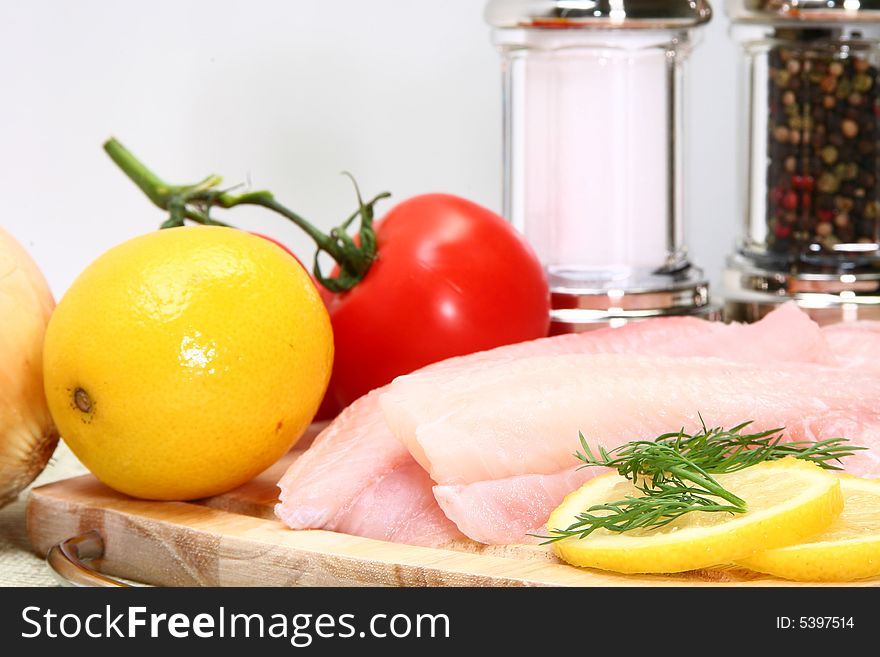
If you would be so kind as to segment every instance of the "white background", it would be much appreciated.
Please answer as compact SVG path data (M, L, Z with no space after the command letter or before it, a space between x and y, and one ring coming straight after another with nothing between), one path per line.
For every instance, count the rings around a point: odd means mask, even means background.
M398 200L421 192L446 191L501 210L501 125L499 61L482 18L484 0L152 0L148 2L97 0L0 0L0 224L22 241L38 261L58 297L89 262L112 245L157 227L164 217L105 157L100 144L113 134L171 182L189 182L216 171L229 181L273 190L280 200L326 229L355 209L350 185L338 172L353 171L366 195L389 189ZM716 281L737 232L736 167L736 48L728 35L728 22L716 1L716 13L691 61L688 95L688 239L693 257ZM226 216L238 225L274 235L308 258L311 251L308 239L281 218L247 208Z

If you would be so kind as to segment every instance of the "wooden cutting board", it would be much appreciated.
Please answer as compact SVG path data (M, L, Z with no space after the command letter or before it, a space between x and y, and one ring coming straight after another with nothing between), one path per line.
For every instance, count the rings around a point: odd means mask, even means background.
M91 565L106 574L155 585L172 586L282 586L301 585L480 586L633 586L720 585L773 586L793 584L737 569L708 570L668 576L626 576L572 567L558 562L549 549L538 546L484 546L465 540L440 549L402 545L320 530L291 531L274 518L273 509L277 496L276 483L288 465L303 452L298 449L246 485L223 495L192 503L142 501L114 492L89 475L34 488L29 499L27 515L29 537L36 552L44 556L54 544L94 529L104 540L104 557ZM857 585L880 586L878 578Z

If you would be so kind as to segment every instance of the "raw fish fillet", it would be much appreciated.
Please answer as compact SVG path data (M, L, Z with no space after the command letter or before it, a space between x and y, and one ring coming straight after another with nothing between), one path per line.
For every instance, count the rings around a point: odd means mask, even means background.
M367 488L401 465L411 462L409 455L388 431L378 409L378 391L373 391L349 406L316 437L311 447L291 465L280 482L282 502L295 495L295 504L280 504L275 508L279 518L292 527L337 529L333 525L338 514Z
M880 369L880 321L859 321L857 322L836 324L824 327L822 331L830 349L841 366L852 368L867 368L875 370Z
M464 537L437 505L431 489L433 482L388 430L378 409L378 393L374 391L351 405L318 436L312 446L290 467L280 483L282 503L276 505L276 515L292 528L320 528L361 536L417 545L435 546Z
M767 367L712 358L676 358L610 354L596 355L579 354L562 356L538 356L496 365L491 375L459 395L449 390L444 405L437 404L436 392L422 377L399 377L379 398L388 426L438 484L455 485L528 474L555 474L572 465L572 453L578 444L578 432L582 431L593 446L615 447L634 439L647 439L681 427L690 432L700 428L699 412L710 426L733 426L747 419L755 421L752 428L759 431L785 425L788 438L795 440L816 440L843 435L856 443L876 448L880 437L880 377L839 368L783 363ZM879 472L874 454L848 459L847 468L858 474Z
M456 540L465 538L437 504L432 491L433 483L426 472L412 459L368 486L343 510L337 514L327 528L349 534L415 545L437 546Z
M575 472L572 468L556 475L526 475L454 486L435 486L434 491L437 501L448 517L454 519L463 532L474 540L491 544L504 544L538 540L530 535L542 535L546 532L545 525L549 512L559 504L565 495L591 477L600 474L603 470L591 468ZM822 329L830 350L841 367L880 370L880 322L863 321L852 323L831 325ZM862 467L869 473L878 474L872 463L863 463ZM849 458L849 469L859 469L859 463ZM782 315L778 312L773 315L778 318Z
M489 544L505 544L538 541L528 534L542 535L547 531L544 527L551 511L559 505L565 496L578 488L589 479L606 471L599 468L578 469L574 467L554 475L523 475L465 485L438 485L433 488L434 495L439 506L448 517L454 519L463 534L476 541Z
M477 355L484 357L474 362L463 363L456 358L399 378L411 384L421 382L434 392L421 400L421 404L432 404L439 413L445 413L453 396L464 398L473 390L503 384L510 373L500 365L536 355L547 356L552 355L616 353L672 356L715 356L738 362L803 362L832 365L836 362L819 327L792 302L782 306L755 324L721 324L692 319L659 320L625 327L548 339L518 345ZM410 451L418 447L407 444Z
M311 447L295 461L279 482L280 494L276 514L285 524L296 529L319 528L392 540L392 532L383 533L384 511L365 509L363 517L355 519L349 511L356 505L361 495L382 496L381 491L372 490L389 484L382 482L398 468L410 468L414 462L408 451L388 429L378 407L378 396L386 387L369 393L345 409L314 441ZM687 340L717 329L715 325L698 319L685 317L633 324L617 329L606 329L587 334L572 334L511 345L443 361L419 371L427 373L451 373L485 368L495 362L513 360L536 353L560 354L584 352L647 350L651 344L675 344L675 340ZM427 477L421 482L411 481L410 497L420 499L430 495L432 483ZM462 537L450 521L444 542ZM433 520L426 526L411 533L437 534ZM425 515L413 518L414 525L422 525Z
M733 323L729 324L709 323L710 329L690 336L680 336L663 345L655 345L645 350L625 349L612 351L616 353L640 353L670 356L715 356L738 362L806 362L830 365L837 364L834 351L830 349L821 329L793 302L788 302L768 314L758 322L751 324Z
M409 498L423 500L431 493L431 481L410 479L408 493L389 475L399 469L410 472L414 462L406 448L390 433L378 408L378 397L387 387L370 393L350 406L319 435L310 449L294 463L278 484L282 492L275 513L292 528L323 528L388 540L425 543L425 540L403 539L403 535L432 537L433 545L451 541L462 536L450 521L445 532L438 532L441 523L423 513L412 516L410 529L404 533L402 520L393 529L386 526L385 510L357 502L382 497L382 488L393 485L403 507ZM687 317L662 319L586 333L559 336L509 346L444 361L428 367L413 375L445 377L443 387L504 361L510 361L537 354L610 353L647 353L723 355L733 359L760 361L795 360L825 362L833 360L818 327L792 304L787 304L754 325L721 325ZM551 499L547 492L566 487L567 483L554 489L546 479L543 500ZM561 500L561 496L543 512L545 516ZM527 495L522 481L516 489Z

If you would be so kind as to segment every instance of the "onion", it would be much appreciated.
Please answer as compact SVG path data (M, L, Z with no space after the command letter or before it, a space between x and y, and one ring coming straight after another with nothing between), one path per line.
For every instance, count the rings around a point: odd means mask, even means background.
M0 227L0 507L10 502L44 469L58 442L58 435L48 409L43 388L42 351L45 329L55 304L45 279L36 264L18 242Z

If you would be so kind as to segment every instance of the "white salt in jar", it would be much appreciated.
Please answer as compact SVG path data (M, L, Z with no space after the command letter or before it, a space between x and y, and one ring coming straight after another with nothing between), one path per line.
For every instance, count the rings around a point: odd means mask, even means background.
M504 88L504 214L530 241L546 268L553 296L553 331L557 333L625 323L630 320L673 314L709 314L708 287L701 272L689 262L683 231L682 90L685 63L692 47L695 29L709 20L712 9L702 0L490 0L485 17L493 27L493 38L502 55Z

